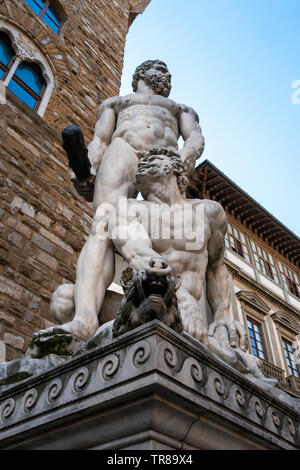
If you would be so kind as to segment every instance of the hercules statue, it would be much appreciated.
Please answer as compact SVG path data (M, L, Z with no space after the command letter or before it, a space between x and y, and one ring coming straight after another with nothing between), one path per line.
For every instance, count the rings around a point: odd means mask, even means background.
M147 61L137 68L133 81L134 94L128 96L109 98L100 106L94 137L87 150L83 146L81 154L87 153L87 170L84 178L73 180L79 193L90 199L92 192L95 215L89 237L78 259L75 285L63 285L58 288L52 299L52 314L65 324L34 333L33 340L65 332L86 342L103 328L109 328L108 322L99 328L105 321L100 314L106 290L114 279L114 254L116 249L134 271L132 288L125 294L112 330L115 336L152 318L162 319L167 325L190 334L202 342L213 352L242 373L250 373L259 378L264 377L254 356L247 354L248 342L244 327L230 318L230 298L228 273L224 260L224 240L227 224L226 214L220 204L210 200L186 199L185 192L189 175L194 171L196 159L200 157L204 148L204 141L197 114L191 108L176 103L169 99L171 75L162 61ZM207 330L198 304L206 281L206 294L214 320ZM135 286L142 291L144 285L146 290L143 307L134 304ZM178 139L182 135L184 142L183 148L178 150ZM138 190L142 195L145 201L135 201ZM156 234L153 238L149 220ZM90 167L96 178L90 176ZM71 164L70 152L65 145ZM171 285L170 296L166 294ZM79 164L77 174L82 171ZM82 146L83 139L77 143ZM125 227L126 234L121 235ZM169 232L166 237L160 235ZM77 151L75 142L73 150Z
M139 160L145 153L161 154L171 151L180 157L185 164L189 175L194 171L196 161L201 155L204 149L204 140L196 112L188 106L178 104L168 98L171 88L171 76L165 63L156 60L144 62L137 68L133 77L133 93L127 96L107 98L99 109L94 138L88 147L88 157L91 174L96 176L93 191L93 203L95 215L89 237L78 259L74 294L75 308L75 318L59 328L85 341L93 336L99 325L98 315L101 309L106 291L114 279L115 269L113 242L106 235L110 208L114 206L121 196L128 197L135 197L137 193L134 183ZM87 173L85 181L74 180L74 184L80 194L89 199L91 195L90 183L91 179ZM37 333L38 336L55 333L55 327ZM184 141L184 147L178 151L178 140L181 135Z

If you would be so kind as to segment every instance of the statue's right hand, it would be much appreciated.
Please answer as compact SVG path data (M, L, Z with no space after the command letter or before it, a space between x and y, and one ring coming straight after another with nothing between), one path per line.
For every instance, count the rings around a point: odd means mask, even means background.
M84 199L88 202L92 202L93 200L94 189L95 177L96 176L92 175L87 179L79 181L73 173L71 180L74 186L74 187L80 196L84 197Z

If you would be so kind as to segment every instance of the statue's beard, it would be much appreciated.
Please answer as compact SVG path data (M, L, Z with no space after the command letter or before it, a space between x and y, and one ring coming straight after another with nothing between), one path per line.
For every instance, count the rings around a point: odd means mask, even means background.
M144 76L144 81L152 88L155 93L155 94L167 97L170 95L171 89L171 85L170 81L167 77L163 76L159 77L151 77Z
M143 188L144 182L144 178L142 177L147 177L148 175L152 177L158 178L158 182L160 177L161 178L162 178L170 174L170 167L166 165L162 165L158 167L160 168L154 167L143 167L145 168L140 167L136 175L136 183L138 191L139 191Z

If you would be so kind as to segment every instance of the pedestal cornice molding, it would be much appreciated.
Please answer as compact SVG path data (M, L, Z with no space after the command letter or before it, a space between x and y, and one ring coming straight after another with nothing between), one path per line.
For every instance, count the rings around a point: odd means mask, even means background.
M132 403L150 403L149 414L153 407L159 406L167 413L169 409L180 409L181 416L193 416L193 422L200 426L201 416L206 416L209 420L221 422L224 429L247 438L247 442L261 442L264 448L297 448L299 424L299 417L293 404L287 403L273 396L254 382L247 379L208 351L206 347L188 335L181 336L156 320L112 341L109 345L91 350L79 355L71 360L40 375L26 380L0 394L0 448L44 448L52 442L55 449L64 444L57 436L65 434L65 426L69 427L75 441L80 436L76 434L90 419L93 423L97 416L114 414L116 408L128 409L128 420L131 413L137 413L136 407L132 407ZM108 431L102 430L100 421L97 431L98 437L91 435L87 447L105 444L103 440ZM180 439L180 430L169 428L162 433L171 439ZM123 430L116 426L109 439L115 440L118 429L118 439L124 439ZM158 423L154 424L153 431L161 433ZM141 432L139 421L135 432Z

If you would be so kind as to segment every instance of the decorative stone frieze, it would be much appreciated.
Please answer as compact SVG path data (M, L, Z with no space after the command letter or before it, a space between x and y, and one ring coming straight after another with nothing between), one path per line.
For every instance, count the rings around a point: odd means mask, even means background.
M88 424L95 430L85 437L85 448L110 448L109 441L126 442L130 438L132 443L141 430L141 422L130 419L138 412L140 419L145 419L147 430L162 434L164 442L174 440L175 444L166 448L178 448L179 430L160 421L154 411L158 405L162 413L160 418L166 413L174 413L174 408L181 408L179 422L184 423L192 411L194 425L203 426L202 416L207 420L207 426L213 426L215 419L221 424L224 436L215 441L215 448L222 448L225 436L233 438L234 448L299 449L299 427L300 423L299 402L278 389L269 388L257 380L248 380L207 350L201 343L188 335L182 336L155 320L113 340L103 348L99 346L76 356L69 361L2 391L0 397L0 448L31 449L75 449L80 447L80 433ZM194 432L187 433L183 443L188 446L193 435L193 448L212 448L208 437L205 445L205 428L196 445ZM63 438L67 431L74 437L66 444ZM126 414L124 429L120 424L122 409ZM140 403L147 402L151 398L151 412L147 406L141 408ZM109 417L110 426L107 426L105 417ZM98 419L97 429L92 424ZM239 438L231 436L233 431ZM131 421L130 433L128 427ZM56 431L49 434L51 429Z

